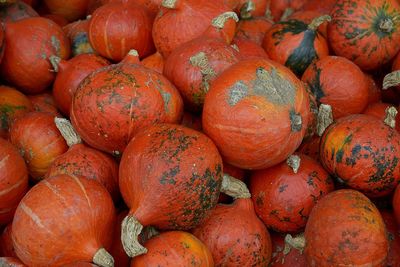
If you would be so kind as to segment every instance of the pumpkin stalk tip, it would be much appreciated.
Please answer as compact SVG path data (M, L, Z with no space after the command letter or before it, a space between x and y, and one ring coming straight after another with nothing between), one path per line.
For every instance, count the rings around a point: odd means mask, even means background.
M322 136L325 130L329 126L333 123L333 118L332 109L330 105L322 104L319 107L318 115L317 120L317 134L318 136Z
M104 248L100 248L96 253L93 258L93 263L101 267L114 267L114 260L111 254L109 254Z
M55 117L54 121L56 126L65 140L68 146L70 147L74 145L82 143L82 141L80 137L73 127L70 121L64 118L61 118Z
M392 20L388 18L384 18L386 19L382 19L379 24L379 29L382 31L387 33L392 32L394 25Z
M251 12L255 10L255 5L252 0L248 1L241 7L240 12L240 17L243 19L250 19L252 16Z
M294 173L297 174L300 167L301 159L298 155L292 155L288 157L287 161L286 161L288 166L292 168Z
M236 22L240 21L236 13L231 11L227 11L229 12L225 12L216 17L212 20L212 26L217 27L215 28L223 29L225 25L225 24L229 19L233 19Z
M327 15L323 15L323 16L318 17L312 20L312 22L308 25L308 29L311 30L316 31L319 26L325 22L330 22L331 20L331 16Z
M383 88L381 88L385 90L391 87L400 85L400 70L399 70L392 72L388 74L384 77L383 84Z
M53 55L52 54L49 58L49 60L53 68L53 70L51 71L58 72L59 70L59 65L61 61L61 58Z
M286 8L283 13L280 19L280 21L284 21L288 19L288 17L290 17L294 12L295 11L291 8Z
M121 231L121 239L123 247L126 253L129 257L133 257L147 253L147 249L140 244L138 240L138 237L141 232L143 228L143 227L137 219L132 215L127 215L122 222Z
M286 255L290 252L292 248L294 248L298 250L302 253L305 247L306 243L305 236L304 238L304 233L301 233L294 237L292 235L288 234L285 236L285 245L283 253Z
M386 116L384 120L384 123L390 127L394 129L396 125L396 117L398 113L397 109L395 107L391 106L387 108L386 107L385 114L386 112Z
M251 195L245 183L229 175L224 173L222 181L221 189L220 191L225 194L234 198L234 199L245 198L251 198Z
M177 0L163 0L161 5L166 8L172 9L176 8Z

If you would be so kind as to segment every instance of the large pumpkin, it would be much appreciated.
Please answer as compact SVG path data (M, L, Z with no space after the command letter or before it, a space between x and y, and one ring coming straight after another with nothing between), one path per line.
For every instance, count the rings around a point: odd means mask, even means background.
M254 59L237 63L229 68L214 80L206 96L203 111L203 130L215 142L226 162L244 169L261 169L273 166L281 162L297 149L303 139L308 124L309 110L309 102L307 93L302 84L291 71L277 63L263 59Z
M257 44L252 41L242 38L238 37L238 35L234 38L233 42L232 47L238 50L241 59L244 60L259 58L269 59L267 58L269 58L267 54L263 48Z
M17 256L15 253L15 251L13 245L11 233L12 233L12 222L10 222L4 229L1 235L0 236L0 255L4 257L12 257L16 258Z
M28 95L29 100L32 102L34 112L35 111L44 112L53 114L55 116L61 116L61 115L58 110L54 99L51 93L49 93L45 91L44 93L33 95Z
M396 44L400 42L400 6L397 0L376 0L372 1L358 0L338 0L335 6L331 12L332 20L328 27L328 35L330 44L333 50L336 55L345 57L353 61L364 70L370 70L378 68L392 59L400 49Z
M43 3L51 14L59 15L65 18L69 21L74 21L81 18L85 15L89 0L66 0L62 1L58 0L43 0Z

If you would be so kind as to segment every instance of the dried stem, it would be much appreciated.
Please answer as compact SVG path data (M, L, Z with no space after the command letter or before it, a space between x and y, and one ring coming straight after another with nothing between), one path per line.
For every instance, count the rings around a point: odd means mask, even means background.
M394 27L394 23L393 23L392 19L388 18L385 18L381 20L379 24L379 29L384 32L387 33L392 32Z
M301 233L294 237L291 236L293 235L287 234L285 237L285 245L283 253L286 255L290 252L292 248L299 250L302 254L306 244L306 241L304 235L304 233Z
M94 256L92 261L97 265L103 267L114 267L114 260L111 254L110 254L103 248L102 248L98 250Z
M386 109L385 111L386 115L384 121L385 124L394 129L396 125L396 117L398 113L398 112L396 108L392 106L391 106L387 108Z
M223 13L222 14L216 17L212 20L212 26L217 27L215 28L223 29L225 24L229 19L233 19L236 23L237 21L238 23L239 19L236 13L231 11Z
M296 175L300 167L301 160L299 156L297 155L292 155L290 156L289 156L286 162L288 166L290 166L293 170L293 171Z
M319 26L325 22L329 22L331 21L331 17L328 15L325 15L318 17L312 20L312 22L308 25L308 29L313 30L315 31Z
M54 73L59 71L59 65L61 61L61 58L57 57L58 56L51 55L49 58L49 60L53 68Z
M221 189L221 192L234 198L234 199L243 198L248 198L252 197L245 183L227 174L224 174L223 177Z
M327 127L329 127L333 122L333 118L332 109L330 105L322 104L319 107L318 115L317 120L317 134L318 136L322 136Z
M126 253L129 257L133 257L147 253L147 249L140 244L138 240L138 237L141 232L143 228L143 227L137 219L132 215L127 215L122 222L121 239L123 247Z
M67 143L68 146L70 147L74 145L82 143L82 141L80 137L73 127L70 121L64 118L59 118L55 117L54 121L56 126Z
M388 74L384 77L383 84L383 89L385 90L389 88L390 87L396 86L400 85L400 70L399 70L392 72Z

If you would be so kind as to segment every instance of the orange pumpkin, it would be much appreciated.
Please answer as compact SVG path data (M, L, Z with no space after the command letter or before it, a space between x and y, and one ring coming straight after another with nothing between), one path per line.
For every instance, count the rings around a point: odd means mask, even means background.
M54 99L51 93L44 92L44 93L33 95L28 96L28 97L31 102L33 106L33 110L35 111L51 113L55 116L60 116L60 114L58 110Z
M285 240L285 235L283 234L271 232L271 236L273 249L272 252L272 257L269 267L292 267L294 266L299 267L307 267L306 259L302 249L292 245Z
M318 0L307 0L304 4L301 9L303 12L312 11L316 11L320 13L320 15L326 14L330 14L333 9L335 5L337 0L326 0L322 1Z
M232 43L232 47L238 50L241 59L243 60L254 59L258 58L269 59L268 55L267 54L263 48L252 41L240 38L235 37L235 38Z
M268 14L277 22L283 20L288 16L294 12L300 10L303 6L308 0L267 0L267 14Z
M67 0L63 1L55 0L43 0L43 3L49 11L51 15L52 14L58 15L63 17L69 21L74 21L81 18L85 15L89 0Z
M89 29L89 18L83 20L79 20L68 24L63 27L63 30L68 38L70 42L72 55L75 56L80 55L78 54L95 53L89 41L88 33Z
M61 15L53 14L45 14L47 15L42 15L42 17L46 18L51 20L57 24L61 27L63 27L67 25L68 24L68 20L62 16Z
M17 2L11 5L4 7L3 6L0 10L0 19L5 22L17 21L26 18L39 16L37 12L29 5L22 1L17 1Z
M387 260L387 266L400 266L400 233L398 225L394 216L393 212L388 210L381 210L380 212L384 222L386 226L388 237L390 248Z
M155 53L145 58L141 61L141 64L146 67L152 69L157 72L161 74L163 73L164 67L164 59L160 53L158 52Z

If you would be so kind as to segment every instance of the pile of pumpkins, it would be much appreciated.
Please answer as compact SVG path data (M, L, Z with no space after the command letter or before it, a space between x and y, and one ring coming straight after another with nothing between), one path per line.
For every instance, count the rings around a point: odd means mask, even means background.
M99 266L103 267L152 266L276 266L400 266L400 119L396 117L400 96L400 2L395 0L54 0L1 0L0 5L0 189L0 266Z

